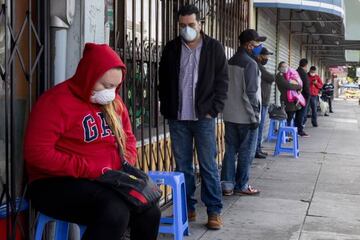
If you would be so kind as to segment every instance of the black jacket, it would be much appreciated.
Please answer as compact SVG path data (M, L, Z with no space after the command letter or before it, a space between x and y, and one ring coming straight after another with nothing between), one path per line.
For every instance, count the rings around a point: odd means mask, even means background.
M262 101L262 105L267 106L268 106L270 101L271 89L272 85L275 80L275 78L274 74L271 73L266 70L265 66L258 62L258 66L260 71L261 71L261 91Z
M334 93L334 85L331 83L325 83L322 88L322 94L323 96L328 98L332 98Z
M208 114L215 118L224 108L224 101L227 97L228 79L228 70L227 61L223 47L218 41L204 34L203 37L203 43L200 56L198 81L195 92L195 107L196 117L200 119L204 118ZM164 117L168 119L177 119L179 110L179 75L180 69L181 47L182 43L180 37L177 38L169 42L165 47L162 54L159 71L159 86L160 110Z
M302 95L308 103L308 99L310 98L310 82L308 78L308 74L306 72L303 68L299 67L297 70L303 83Z

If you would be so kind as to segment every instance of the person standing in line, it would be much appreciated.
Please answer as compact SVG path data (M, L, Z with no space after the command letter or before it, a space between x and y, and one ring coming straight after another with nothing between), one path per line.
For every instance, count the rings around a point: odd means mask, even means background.
M309 135L303 130L306 122L308 109L310 104L310 84L307 73L308 65L308 60L304 58L300 60L299 65L297 71L303 83L302 94L306 102L306 106L301 109L297 114L300 114L302 119L301 124L298 125L298 134L303 137L308 137Z
M256 58L259 69L261 73L261 97L262 101L261 112L261 118L258 133L257 149L256 150L255 158L265 159L268 154L267 153L262 151L262 145L261 147L262 142L263 130L268 110L270 100L271 90L272 84L273 84L275 80L274 75L266 70L265 66L269 60L269 56L274 54L270 52L264 47Z
M317 116L317 108L319 95L319 91L322 89L323 85L323 83L319 75L317 74L316 73L316 69L317 70L315 66L312 66L308 75L309 80L310 84L310 93L311 97L310 100L310 104L312 111L312 123L313 127L318 127Z
M332 84L332 80L329 78L323 86L322 89L322 96L324 100L328 102L329 106L329 112L333 114L332 101L334 94L334 85Z
M225 124L225 153L222 165L221 178L223 195L228 196L235 194L240 195L255 195L261 192L249 185L250 167L255 156L258 134L258 128L260 124L261 116L261 74L257 63L252 57L262 48L261 43L266 40L266 37L261 37L254 29L247 29L240 34L239 38L240 42L240 46L235 54L229 61L229 86L228 97L226 101L223 116ZM237 160L237 168L235 165Z
M200 168L201 186L201 198L207 208L208 221L206 225L208 229L215 230L221 229L223 223L220 215L223 206L219 173L215 158L216 154L215 118L222 112L227 95L228 83L228 67L224 49L221 43L202 32L199 11L195 5L185 5L178 11L178 18L180 30L180 36L166 44L161 57L159 73L159 87L160 109L164 117L168 120L173 153L176 164L176 171L184 172L186 185L188 214L189 221L196 221L196 215L195 206L197 202L194 195L196 187L195 174L193 164L193 144L195 143Z

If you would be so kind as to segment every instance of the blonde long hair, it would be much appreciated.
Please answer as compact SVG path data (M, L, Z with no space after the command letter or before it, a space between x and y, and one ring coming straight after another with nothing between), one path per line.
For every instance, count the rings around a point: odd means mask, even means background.
M119 147L119 149L125 158L126 160L127 158L126 145L126 135L123 128L121 117L121 115L123 111L125 106L117 99L115 99L115 100L108 104L102 106L102 110L105 115L106 120L114 135L115 135L116 141Z

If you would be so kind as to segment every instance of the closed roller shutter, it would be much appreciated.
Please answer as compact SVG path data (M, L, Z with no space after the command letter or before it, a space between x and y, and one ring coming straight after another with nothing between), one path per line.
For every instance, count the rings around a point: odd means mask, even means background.
M293 68L297 69L299 62L301 58L300 50L301 48L301 44L299 40L298 39L294 39L294 36L292 40L291 53L291 61L290 66Z
M270 51L274 53L276 52L276 14L275 10L267 9L259 9L258 14L258 30L257 28L258 33L262 36L266 36L267 38L263 45ZM275 65L276 67L275 59L275 55L271 56L269 61L266 67L270 72L275 72Z
M289 24L285 23L281 23L279 33L280 37L278 38L280 39L279 44L279 62L284 61L287 63L289 63Z
M278 39L279 39L277 52L278 56L278 63L282 62L283 61L287 63L289 62L289 24L287 23L281 23L279 27L278 34ZM280 105L280 93L277 88L276 91L276 100L275 100L277 105Z
M257 29L258 33L262 36L266 36L267 40L263 44L269 51L274 53L274 55L270 56L266 68L268 71L275 74L277 64L275 55L276 51L276 29L277 31L276 22L277 15L276 14L276 10L272 9L258 9L258 18ZM275 102L275 84L273 84L271 94L270 100L270 104ZM268 132L269 121L268 117L264 125L263 135L265 138Z

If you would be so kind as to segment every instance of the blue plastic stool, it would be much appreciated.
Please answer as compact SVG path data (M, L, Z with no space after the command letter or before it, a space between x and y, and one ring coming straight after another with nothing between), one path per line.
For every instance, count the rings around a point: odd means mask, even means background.
M52 218L41 213L40 212L37 221L35 235L35 240L41 240L44 229L47 223L51 222L55 222L55 235L54 240L66 240L68 239L69 225L71 223ZM80 229L80 237L82 237L86 229L86 226L78 225Z
M299 156L299 150L298 135L298 131L296 127L287 127L283 126L285 127L280 127L278 135L280 135L279 136L276 143L275 149L274 156L276 156L283 152L286 153L292 153L295 158L298 158ZM292 135L293 139L292 143L292 147L282 147L283 141L284 143L284 138L286 138L289 136L287 135Z
M179 172L170 172L150 171L148 174L153 181L159 185L166 185L171 186L172 190L173 206L173 217L167 217L161 218L160 223L159 233L169 233L174 235L174 240L182 240L184 235L189 235L188 216L187 210L185 181L184 174Z
M294 127L295 127L294 122L294 117L291 121L290 125L289 126L286 120L283 120L286 122L281 126ZM291 137L284 133L283 144L287 143L285 142L290 142Z
M278 120L270 119L269 129L267 139L268 142L273 140L277 140L278 136L278 132L277 129L283 126L286 126L286 120ZM279 127L276 126L280 125L279 126ZM284 139L285 141L287 140L285 139Z

